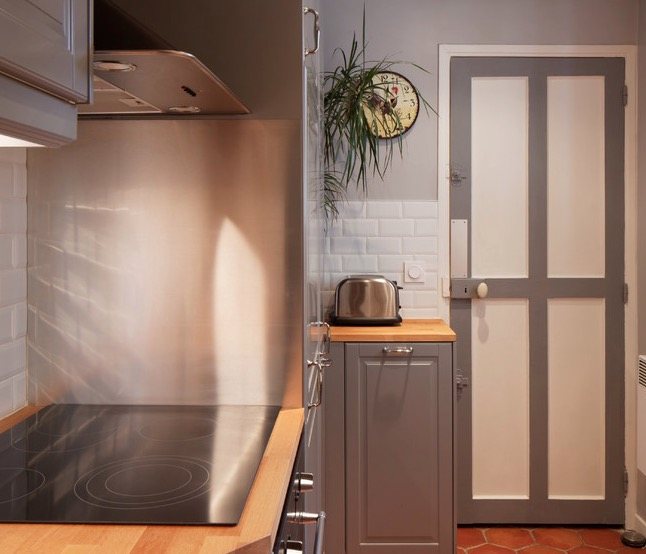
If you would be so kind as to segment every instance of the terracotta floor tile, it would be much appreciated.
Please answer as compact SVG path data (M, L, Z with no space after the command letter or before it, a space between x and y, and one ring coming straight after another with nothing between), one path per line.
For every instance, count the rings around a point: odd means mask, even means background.
M535 542L527 529L517 528L499 527L501 528L492 528L485 531L485 535L488 543L513 549L518 549L532 544Z
M481 529L468 527L460 527L457 531L457 547L468 548L484 544L487 543Z
M508 554L515 551L510 549L493 545L486 544L486 545L479 546L469 550L469 554Z
M589 546L581 546L568 551L568 553L575 554L594 554L605 553L609 551L605 549ZM610 550L613 552L615 550Z
M562 554L563 551L549 546L541 545L535 545L525 548L521 549L519 552L523 554Z
M554 528L538 528L533 530L533 536L538 544L545 545L564 550L567 550L582 545L583 542L578 532L570 529Z
M619 533L611 529L582 529L580 532L584 542L587 545L613 550L618 550L624 546L621 542Z

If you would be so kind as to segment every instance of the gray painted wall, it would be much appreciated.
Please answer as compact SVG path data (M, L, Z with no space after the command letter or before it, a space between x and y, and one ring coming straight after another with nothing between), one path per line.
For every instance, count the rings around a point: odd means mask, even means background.
M639 0L371 0L323 0L322 21L325 66L328 70L335 65L333 54L336 47L348 48L354 31L361 29L362 8L366 5L368 51L369 59L378 59L384 56L415 62L430 70L430 75L409 67L402 67L400 71L409 76L433 106L437 106L437 67L438 44L637 44ZM370 185L369 197L376 199L435 199L437 195L437 121L434 115L427 117L422 114L414 127L405 137L405 161L395 160L393 169L382 184L378 179Z

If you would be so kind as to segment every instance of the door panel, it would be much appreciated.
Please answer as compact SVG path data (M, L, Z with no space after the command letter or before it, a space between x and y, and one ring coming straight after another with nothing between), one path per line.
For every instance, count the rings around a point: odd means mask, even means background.
M604 277L605 256L604 239L605 230L604 219L605 172L604 76L559 76L547 78L547 181L548 215L547 222L548 244L548 277Z
M623 165L624 114L621 94L624 82L624 60L609 58L454 58L451 67L451 164L467 177L451 184L451 227L467 233L466 252L451 252L466 269L465 277L483 279L490 289L486 300L452 299L450 320L460 339L457 366L472 384L458 396L458 522L463 523L623 523L623 497L623 425L624 334L622 293L624 280Z
M472 190L471 202L472 248L472 275L494 277L526 277L528 273L527 227L528 223L527 196L528 124L528 81L526 77L480 77L472 79L472 106L471 134L472 140L471 165L473 178L480 186ZM506 160L504 171L500 168L499 161Z
M473 479L472 490L473 498L529 498L529 319L527 299L493 299L474 301L472 308L472 379L473 401L472 419L473 433Z
M605 495L605 457L598 455L605 450L605 303L603 298L579 299L555 298L548 301L548 497L556 499L603 499Z

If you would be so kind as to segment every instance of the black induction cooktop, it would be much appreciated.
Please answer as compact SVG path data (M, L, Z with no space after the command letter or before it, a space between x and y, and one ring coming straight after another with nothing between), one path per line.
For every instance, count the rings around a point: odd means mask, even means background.
M188 524L234 525L238 522L279 411L277 406L151 406L66 405L60 404L47 407L0 435L0 521L9 522Z

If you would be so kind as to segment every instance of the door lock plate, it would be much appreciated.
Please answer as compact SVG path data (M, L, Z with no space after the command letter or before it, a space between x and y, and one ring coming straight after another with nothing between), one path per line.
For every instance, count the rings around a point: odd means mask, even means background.
M455 299L468 299L479 298L477 290L479 285L484 281L481 279L458 279L452 278L450 284L450 298Z

